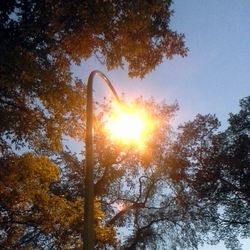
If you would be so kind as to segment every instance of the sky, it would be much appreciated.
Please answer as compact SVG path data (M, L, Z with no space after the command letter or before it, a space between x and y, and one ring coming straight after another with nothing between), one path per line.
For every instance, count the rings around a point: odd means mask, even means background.
M74 70L84 80L86 80L91 70L98 69L104 72L114 85L118 92L124 92L128 98L138 96L148 97L152 96L159 100L165 99L170 103L177 100L180 106L180 110L176 118L178 123L192 119L198 113L204 114L209 113L216 114L224 126L230 112L237 112L239 109L239 100L244 97L250 94L250 64L249 60L250 50L250 0L212 0L208 1L202 0L191 0L187 1L179 0L175 0L173 7L175 12L170 25L172 29L185 34L186 45L189 49L188 57L184 58L175 56L173 60L169 61L165 61L143 79L129 79L126 70L118 70L108 71L93 58L83 63L80 68ZM95 90L98 96L103 95L107 95L108 90L100 84L95 84Z
M172 103L178 101L180 108L175 120L176 124L191 120L199 113L204 114L216 114L222 124L222 128L226 128L228 116L229 112L236 113L239 109L239 100L250 94L250 0L191 0L187 1L183 0L175 0L172 7L175 12L170 25L172 29L185 34L186 46L190 49L187 58L175 57L170 61L165 61L143 79L129 79L126 70L118 70L108 71L104 66L100 65L96 59L92 58L82 63L81 67L74 68L75 74L79 76L85 81L92 70L96 69L100 70L107 75L115 87L118 93L125 93L126 98L132 98L138 96L142 96L146 98L153 96L157 102L165 99L167 103ZM108 95L108 90L97 81L95 88L95 98L100 99ZM226 250L223 244L216 246L208 246L200 247L199 250ZM250 250L250 240L242 240L244 250Z

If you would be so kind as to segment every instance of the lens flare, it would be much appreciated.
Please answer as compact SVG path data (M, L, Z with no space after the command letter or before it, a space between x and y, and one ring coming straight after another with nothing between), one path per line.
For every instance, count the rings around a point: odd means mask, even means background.
M144 148L146 144L147 139L152 131L154 126L154 123L147 112L145 110L135 106L129 106L129 107L118 104L114 104L112 110L109 115L105 124L105 128L109 133L112 140L116 140L122 144L130 145L134 145L140 148Z

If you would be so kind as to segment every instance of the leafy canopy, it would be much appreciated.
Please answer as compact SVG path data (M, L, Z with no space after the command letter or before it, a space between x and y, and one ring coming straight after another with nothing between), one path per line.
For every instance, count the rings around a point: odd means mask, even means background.
M94 55L110 69L124 66L128 68L129 75L142 77L151 71L165 58L170 59L175 55L185 56L187 51L184 45L184 36L170 29L171 1L108 1L14 0L2 0L0 4L0 157L1 165L0 240L1 248L9 249L36 248L81 248L82 218L82 203L83 162L76 161L73 156L65 151L63 140L69 137L82 141L85 127L85 85L78 79L73 76L70 68L73 63L78 64ZM114 227L107 225L103 222L104 213L102 205L96 201L96 223L98 244L116 245ZM65 177L64 172L71 173ZM77 168L81 169L78 175Z
M141 77L153 70L165 58L170 59L175 55L186 56L187 50L184 45L183 35L171 30L169 24L172 13L170 0L152 1L90 1L2 0L0 6L0 180L0 247L4 249L82 249L83 207L84 160L80 159L63 147L63 139L67 136L82 140L85 126L85 85L72 75L70 68L72 63L80 64L81 60L85 60L94 55L110 69L126 66L131 77L137 76ZM162 120L161 125L150 137L148 141L150 150L144 153L129 148L123 150L109 140L101 130L96 135L95 200L95 224L98 248L141 249L147 248L178 249L194 249L205 241L214 244L222 239L231 250L239 248L237 237L249 237L250 228L249 201L249 161L250 97L241 100L241 109L239 113L230 115L228 129L218 132L219 120L213 115L198 115L195 119L182 125L175 135L171 131L170 120L177 109L176 105L157 104L153 99L149 101L137 100L156 118ZM119 236L118 232L123 226L130 229L127 235Z

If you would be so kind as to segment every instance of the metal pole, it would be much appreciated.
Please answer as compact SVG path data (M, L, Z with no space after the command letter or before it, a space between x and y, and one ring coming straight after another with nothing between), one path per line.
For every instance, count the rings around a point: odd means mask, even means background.
M85 181L84 204L84 232L83 238L84 250L93 250L95 245L94 219L94 183L93 170L94 164L93 155L93 79L96 74L100 76L105 82L111 90L117 101L120 102L120 100L116 92L108 78L101 72L97 70L90 72L87 84L87 94L86 117L86 152Z

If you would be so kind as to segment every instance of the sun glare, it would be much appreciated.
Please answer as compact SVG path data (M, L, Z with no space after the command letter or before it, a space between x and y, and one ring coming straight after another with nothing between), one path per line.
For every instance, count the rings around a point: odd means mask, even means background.
M125 203L120 202L115 204L114 203L114 207L120 212L126 210L127 206Z
M118 140L120 143L128 145L135 145L139 148L144 148L147 138L152 131L153 127L153 122L150 118L146 111L135 106L128 107L117 104L112 107L113 108L106 122L105 127L108 132L113 140Z

